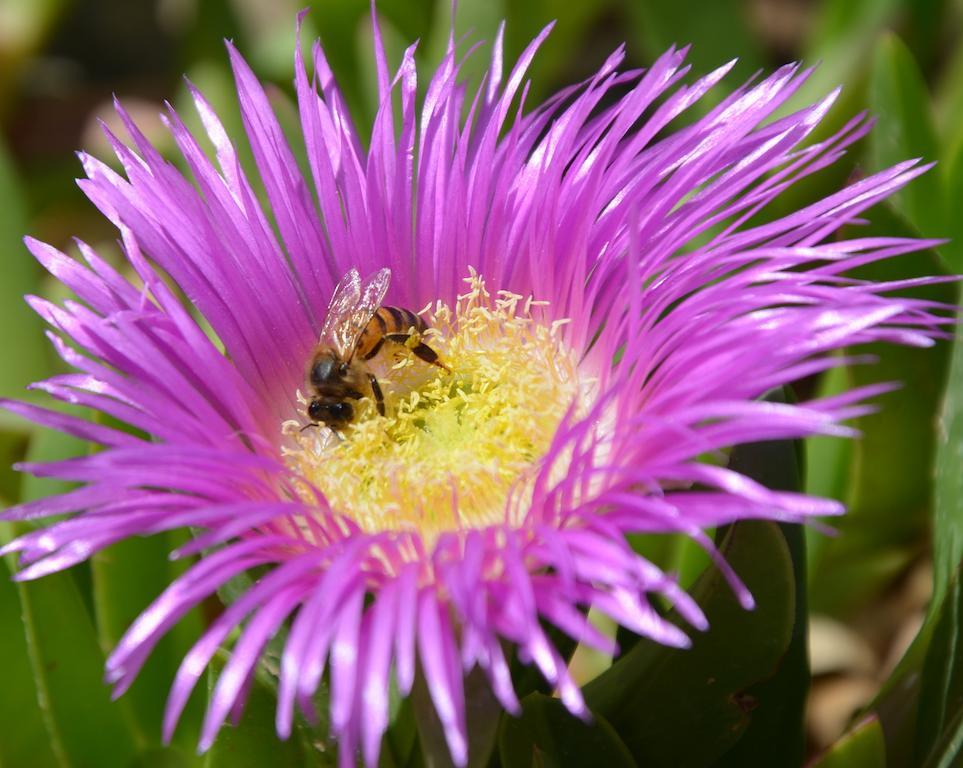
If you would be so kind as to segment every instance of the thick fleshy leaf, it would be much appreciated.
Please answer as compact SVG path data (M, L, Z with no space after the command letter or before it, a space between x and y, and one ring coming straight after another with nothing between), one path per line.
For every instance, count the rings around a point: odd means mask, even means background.
M543 675L534 665L524 664L517 657L512 660L511 670L514 688L519 697L524 697L531 693L537 692L550 694L552 690L551 684L547 683ZM547 636L564 660L568 662L578 647L578 643L567 634L547 622L543 622L543 628Z
M170 561L168 554L186 541L185 534L164 533L148 538L125 539L92 558L93 589L97 629L102 648L112 649L141 612L188 566L184 563ZM127 695L141 739L146 744L160 745L164 707L167 694L181 660L202 632L202 623L199 612L189 612L160 642L150 657ZM197 744L204 703L196 695L182 717L174 741L191 753Z
M932 633L933 623L927 622L919 632L891 675L884 683L876 697L865 710L878 717L883 729L888 759L895 765L909 765L913 755L921 681L921 671Z
M800 525L779 524L788 546L794 571L795 612L791 641L774 675L747 690L746 694L769 704L754 710L748 729L735 745L717 764L717 768L772 764L798 765L802 763L805 752L804 715L810 680L807 645L808 622L805 533ZM771 441L737 446L730 455L729 468L744 474L774 490L801 491L804 469L801 465L802 448L801 441ZM766 398L775 402L792 401L792 393L779 391Z
M390 725L382 745L382 752L381 761L390 766L396 766L419 765L412 761L417 750L418 738L417 725L413 707L410 697L402 699L394 683L390 692Z
M535 692L522 701L522 711L520 717L504 716L499 732L499 757L502 768L558 768L595 765L616 768L634 768L636 764L627 748L613 728L604 717L595 714L591 723L583 722L569 713L558 699Z
M32 462L41 462L58 461L81 455L87 452L89 443L68 434L38 427L32 431L26 453L26 460ZM65 492L73 488L77 484L50 477L42 477L26 474L20 474L20 493L19 498L21 502L31 501Z
M869 92L869 104L878 121L870 138L872 170L882 169L908 157L918 157L931 163L939 158L939 148L930 108L930 101L922 75L911 53L895 34L887 34L879 43L874 56ZM890 198L890 202L920 234L929 237L946 236L941 170L936 168Z
M963 558L963 324L957 327L944 401L937 432L936 476L934 500L934 531L933 536L934 588L932 605L938 606L946 593L948 584Z
M475 38L491 42L496 39L499 26L509 12L502 0L476 0L457 4L457 8L445 0L434 0L434 16L430 36L423 42L423 49L418 52L434 66L443 60L446 53L450 34L452 10L455 10L454 28L456 37L470 33ZM462 72L468 82L477 82L483 76L487 62L484 56L474 56L465 62ZM412 16L406 7L406 14L396 14L389 8L379 4L379 10L404 33L404 40L416 39L420 33L410 34L404 29L402 15ZM526 12L526 8L517 8L517 13L522 14ZM405 3L417 8L417 4Z
M944 27L950 19L952 3L948 0L902 0L901 4L904 15L902 29L904 28L903 37L909 49L913 51L922 71L930 73L943 63L942 59L946 54L940 45L934 45L934 40L939 40L944 33Z
M947 166L945 170L946 186L947 212L946 233L950 241L940 248L940 253L949 271L955 274L963 273L963 216L959 216L959 208L963 203L963 141L955 148L955 152L947 161Z
M35 584L19 585L10 578L16 570L15 556L5 557L6 565L0 565L0 624L4 629L0 634L0 658L4 659L4 685L0 687L0 722L17 722L17 728L6 728L0 741L0 765L61 766L69 766L71 758L66 750L44 677L34 675L35 657L31 655L28 643L34 628L26 622L27 614L20 600ZM62 459L85 452L86 444L74 437L47 429L34 428L23 438L28 461L46 461ZM30 501L69 489L73 484L54 479L17 474L19 501ZM78 568L74 573L61 575L68 593L74 595L83 607L83 595L76 590L77 578L82 573ZM4 542L11 537L7 528L0 537ZM0 442L11 435L0 436ZM102 687L98 679L95 684Z
M853 451L856 441L830 436L817 435L806 439L803 446L805 471L803 492L823 498L846 499L851 481L851 466ZM815 394L818 398L832 397L843 393L851 386L849 372L846 367L840 366L825 373L818 381ZM810 527L805 530L808 567L807 571L811 578L814 571L813 566L818 562L825 548L832 545L832 538L822 531Z
M557 82L564 72L572 69L572 53L583 43L586 28L618 4L613 0L599 0L589 3L572 3L565 0L538 0L531 2L512 2L504 0L506 48L514 54L524 49L532 38L542 30L548 20L556 20L555 26L531 67L532 81L531 98L538 100L549 95L548 87L550 83ZM627 30L624 35L632 34Z
M748 6L738 0L721 0L700 5L696 14L690 5L670 0L643 0L625 5L633 15L633 27L643 48L652 57L672 45L692 45L692 65L697 73L707 72L727 61L739 58L736 71L741 75L749 75L764 65L764 57L758 36L752 28Z
M19 499L22 480L21 476L12 468L12 464L22 459L29 443L28 433L20 430L20 424L10 424L10 431L0 430L0 499Z
M773 677L785 658L793 636L795 605L793 562L784 536L774 522L740 522L730 527L721 544L722 553L755 597L757 609L747 612L740 605L722 574L715 567L703 574L691 591L705 613L711 627L706 634L693 636L691 649L671 649L643 640L584 689L589 708L608 719L639 764L649 766L706 765L719 758L737 742L751 724L754 710L779 704L748 692L761 682Z
M237 737L241 745L261 732L271 734L271 740L278 741L276 721L278 686L282 652L288 634L286 627L282 627L267 643L255 668L254 678L251 684L250 703L245 708L244 718L234 731L229 728L221 731L208 755L218 754L218 759L228 760L236 748L230 739ZM290 748L292 756L303 755L303 765L309 767L334 765L337 754L334 744L328 742L329 686L326 678L312 699L319 719L312 726L299 715L294 718L293 734L287 743L296 745ZM227 607L241 597L256 581L251 575L242 574L218 590L218 596ZM208 696L216 684L228 658L227 652L218 652L208 668ZM236 735L229 737L227 746L221 743L228 731ZM250 715L252 703L258 714ZM229 761L217 765L233 765ZM205 764L205 768L209 768L213 764Z
M124 702L111 702L107 688L103 683L104 657L86 607L70 572L52 574L42 580L17 584L32 672L46 716L50 737L69 765L127 765L138 750ZM6 542L17 532L11 524L4 523L0 529L0 538Z
M810 768L884 768L887 764L883 730L878 719L873 716L861 722L837 741L830 749L812 764Z
M489 681L481 669L475 668L465 679L466 719L468 727L468 750L470 767L487 765L496 745L500 721L507 717L492 693ZM431 755L433 759L445 761L450 760L444 729L435 710L424 675L419 674L416 678L411 697L412 708L422 751Z
M305 744L298 733L285 741L278 740L275 725L277 702L276 694L270 683L256 674L250 685L250 691L244 711L239 721L222 729L206 757L205 768L259 768L266 766L301 768L335 765L336 751L333 745L320 740L311 745ZM225 657L219 654L212 663L208 677L208 694L213 694L218 675L223 668Z
M674 574L680 586L686 590L690 590L692 586L711 564L711 559L703 548L684 535L658 536L643 535L630 537L633 549L651 562L656 562L665 572ZM619 624L616 629L615 638L620 654L626 655L641 638L639 634ZM660 560L653 559L652 553L660 555Z
M958 768L963 757L963 710L956 709L953 721L949 723L940 740L935 746L930 758L923 764L923 768Z
M204 766L204 757L187 754L174 748L155 748L139 753L131 764L129 768L192 768L196 766Z
M945 342L925 349L870 344L851 351L866 356L865 362L847 367L848 387L893 382L898 388L874 399L878 410L854 420L853 424L862 434L848 447L849 462L845 471L846 488L840 499L847 504L848 514L832 522L841 535L829 538L819 535L810 573L810 605L815 611L843 617L867 603L897 577L925 545L929 534L936 442L934 429L940 408L950 348ZM853 272L856 278L880 282L910 280L940 271L939 259L932 250L911 256L868 265ZM869 236L883 230L899 232L901 225L894 213L881 206L874 210L872 224L859 230ZM956 295L951 285L935 285L903 292L910 297L952 303Z
M3 683L0 687L0 722L7 724L0 739L0 766L35 766L39 768L58 768L67 764L56 732L48 731L41 705L46 706L46 701L40 699L33 676L26 640L17 586L10 578L11 572L4 564L0 564L0 657L3 661Z
M3 351L4 361L0 368L0 396L22 396L26 385L50 371L42 323L23 301L24 294L37 292L39 271L20 240L27 225L20 185L5 145L0 141L0 207L0 253L5 254L0 290L0 347ZM26 434L19 421L8 426L0 422L0 497L11 499L17 498L21 479L9 467L21 459L26 445Z
M803 88L797 98L802 103L816 94L820 94L842 83L854 83L865 73L872 48L878 39L880 32L888 26L899 11L900 0L826 0L818 5L803 57L807 61L819 61L820 65L816 70L813 77Z
M824 497L841 499L845 498L848 487L848 468L853 441L831 436L811 436L804 441L805 484L804 491L810 494ZM815 395L820 398L836 396L844 392L851 386L847 369L842 366L831 369L821 377Z
M961 570L957 571L947 590L939 612L936 617L922 670L916 731L914 764L943 768L959 765L959 761L963 756L963 661L960 657L959 650L963 641L963 584L961 580Z
M262 677L261 682L276 692L278 677L284 645L287 635L287 628L282 626L280 630L266 644L258 669ZM256 581L260 571L239 573L217 590L217 595L223 605L228 606L240 599L252 588ZM323 684L321 689L325 698L324 705L320 710L323 716L327 713L327 686Z
M932 610L908 648L873 700L864 710L878 718L884 734L887 759L890 764L898 766L913 764L923 668L941 609L942 604Z
M4 355L4 362L0 369L0 396L22 396L24 387L30 382L40 378L49 371L48 348L44 338L42 321L24 302L23 295L37 292L39 280L39 269L20 241L27 227L19 183L16 178L6 147L0 142L0 200L4 201L0 209L0 253L4 253L3 276L0 280L0 347Z

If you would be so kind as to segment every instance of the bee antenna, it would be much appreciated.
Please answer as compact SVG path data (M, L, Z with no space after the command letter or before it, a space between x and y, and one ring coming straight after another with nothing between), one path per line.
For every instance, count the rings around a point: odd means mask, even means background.
M300 428L299 432L302 433L307 429L313 427L315 428L319 428L319 424L316 422L309 422L309 423L305 425Z

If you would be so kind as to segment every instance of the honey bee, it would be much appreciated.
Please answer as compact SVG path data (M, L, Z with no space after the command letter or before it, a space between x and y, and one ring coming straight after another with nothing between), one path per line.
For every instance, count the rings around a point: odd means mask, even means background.
M380 305L388 289L391 273L386 267L370 276L362 283L358 271L352 268L342 279L335 289L328 307L318 343L307 366L307 384L312 397L306 409L311 422L303 428L322 424L336 431L353 421L356 414L352 400L359 400L369 391L379 414L385 415L384 396L377 379L364 365L382 350L386 342L402 345L421 360L450 372L447 366L440 362L437 352L420 339L428 327L421 317L407 309Z

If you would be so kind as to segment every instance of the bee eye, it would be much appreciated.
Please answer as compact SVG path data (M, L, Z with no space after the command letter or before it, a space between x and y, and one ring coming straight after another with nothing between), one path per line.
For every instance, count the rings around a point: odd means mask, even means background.
M331 373L331 362L325 358L317 361L310 371L310 380L313 385L319 386L325 382L329 377Z
M353 408L351 404L345 402L341 402L333 405L331 408L332 414L338 421L350 421L353 417Z
M311 420L315 422L320 422L324 414L324 405L318 400L312 400L308 407L308 415Z

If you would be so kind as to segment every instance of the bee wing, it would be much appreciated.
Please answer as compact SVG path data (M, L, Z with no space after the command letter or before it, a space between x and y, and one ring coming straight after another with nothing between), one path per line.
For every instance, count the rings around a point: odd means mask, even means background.
M350 357L353 353L359 337L375 313L381 305L386 294L390 282L391 274L390 269L383 268L367 278L361 288L361 295L352 313L351 322L341 328L344 335L344 349Z
M334 347L340 352L339 340L342 335L339 330L350 318L353 308L357 305L361 295L361 285L360 276L357 269L352 268L343 277L334 290L327 311L320 335L320 344L327 345Z
M342 356L349 357L353 351L358 338L373 315L381 305L388 288L391 274L389 268L384 268L368 277L362 286L359 274L353 267L342 279L335 290L331 300L321 333L321 343L333 346Z

